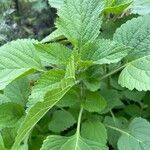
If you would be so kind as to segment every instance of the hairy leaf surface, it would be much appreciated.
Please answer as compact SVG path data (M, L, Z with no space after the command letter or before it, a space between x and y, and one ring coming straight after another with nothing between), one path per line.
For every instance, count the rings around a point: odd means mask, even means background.
M35 49L33 43L37 43L37 41L28 39L23 39L25 40L21 40L13 41L4 45L1 47L0 48L0 89L4 89L7 85L20 76L34 69L37 70L42 70L40 59L38 57L35 51Z
M87 42L95 40L98 35L99 35L99 31L101 23L101 19L100 19L99 15L102 11L104 7L104 0L98 1L100 0L66 0L65 3L65 4L58 12L59 18L56 23L57 28L75 45L79 47L83 46Z

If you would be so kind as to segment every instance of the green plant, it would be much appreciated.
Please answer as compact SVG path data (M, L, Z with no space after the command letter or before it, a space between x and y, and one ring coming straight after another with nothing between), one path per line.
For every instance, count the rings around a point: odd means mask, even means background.
M130 150L150 150L150 103L149 99L150 81L150 23L150 18L149 11L144 12L149 3L143 6L143 10L137 11L137 15L132 15L136 12L132 9L136 1L112 0L77 0L55 1L59 3L49 0L50 4L58 9L58 17L56 23L56 30L40 42L32 39L19 39L6 44L0 47L0 88L1 92L0 97L0 149L23 150L29 149L34 150L105 150L109 149ZM143 11L146 16L139 16ZM113 30L109 33L110 28Z

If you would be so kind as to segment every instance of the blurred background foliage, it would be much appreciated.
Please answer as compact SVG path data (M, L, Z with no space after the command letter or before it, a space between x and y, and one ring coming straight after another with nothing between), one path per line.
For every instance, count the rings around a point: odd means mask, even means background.
M54 20L56 17L56 10L50 7L48 3L48 0L0 0L0 45L1 45L9 41L14 40L20 38L32 38L40 40L54 30Z

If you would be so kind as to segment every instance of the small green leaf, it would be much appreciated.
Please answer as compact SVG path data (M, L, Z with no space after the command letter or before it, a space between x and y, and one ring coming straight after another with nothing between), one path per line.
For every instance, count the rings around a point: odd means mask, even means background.
M47 63L50 64L60 65L61 64L66 64L68 62L68 58L70 58L72 51L72 50L58 43L53 43L51 44L37 44L35 45L35 49L38 51L42 61Z
M118 142L118 146L119 150L149 150L150 146L150 123L144 119L140 118L137 118L133 119L129 126L128 131L127 131L123 134L122 135L119 140Z
M57 20L56 25L59 31L61 31L69 40L71 42L75 45L79 47L80 47L87 43L95 40L99 34L99 31L101 23L101 19L99 15L102 11L104 7L104 0L98 1L100 0L66 0L64 5L63 6L60 10L58 10L59 19Z
M104 11L106 12L104 13L109 13L120 14L127 8L132 4L133 0L114 0L111 4L112 5L108 5L110 6L106 7Z
M93 117L91 117L82 124L81 132L81 136L88 139L96 142L101 143L105 145L107 142L107 132L105 126L101 123L99 118Z
M83 48L81 52L81 59L87 61L91 61L95 64L105 64L116 63L120 61L123 58L128 55L128 54L131 50L130 48L122 44L120 44L116 42L109 40L104 39L100 39L98 40L97 40L92 43L86 44Z
M123 105L123 104L120 99L119 96L118 92L115 90L108 89L104 89L102 90L101 90L100 94L101 92L101 94L105 99L107 103L107 105L105 109L101 112L101 114L106 113L107 113L113 109L113 108L118 107Z
M36 84L33 88L27 104L28 107L30 108L39 101L43 101L45 94L49 91L56 88L60 85L60 81L63 79L65 74L63 70L62 70L55 69L51 70L42 75L40 79L38 80Z
M41 150L108 150L108 148L104 145L100 143L96 142L86 139L83 138L79 135L75 134L74 136L70 137L66 137L54 135L52 135L48 137L47 138L44 142L42 147Z
M100 112L105 109L105 108L107 104L105 100L100 94L99 92L92 92L88 91L87 93L86 91L86 96L85 100L82 104L83 108L90 112Z
M11 101L21 105L24 106L25 106L27 101L30 94L30 87L29 82L27 78L21 78L23 79L19 79L14 81L10 84L4 89L4 93L7 97L11 99Z
M57 30L54 31L49 35L42 40L41 43L45 43L58 40L65 38L64 37L61 32L57 29Z
M57 104L58 107L71 107L72 106L78 102L79 102L80 98L79 100L78 92L74 89L71 89Z
M21 40L13 41L4 45L1 47L0 48L0 90L4 89L7 85L20 76L30 72L34 70L42 70L40 59L38 57L35 50L33 43L37 43L37 41L29 39L23 39L25 40Z
M51 120L48 126L49 126L49 130L50 130L57 133L58 132L64 131L65 130L72 126L72 125L76 123L76 121L70 112L63 110L59 110L54 112Z
M24 112L24 111L23 107L18 104L10 102L7 102L0 105L0 129L6 128L9 127L14 127L18 120L23 116Z

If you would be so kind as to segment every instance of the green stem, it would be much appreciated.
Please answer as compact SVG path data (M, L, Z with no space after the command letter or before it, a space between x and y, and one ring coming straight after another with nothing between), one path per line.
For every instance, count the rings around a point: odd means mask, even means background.
M115 70L114 70L111 72L110 72L102 77L100 80L102 80L114 74L123 69L126 65L124 65L120 67Z
M83 111L83 107L81 107L78 118L77 126L77 130L76 134L79 135L80 135L80 131L81 121Z

